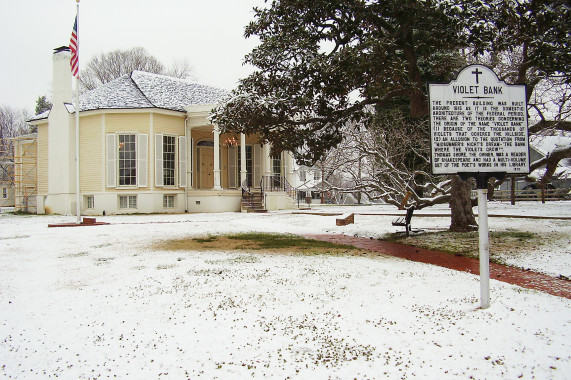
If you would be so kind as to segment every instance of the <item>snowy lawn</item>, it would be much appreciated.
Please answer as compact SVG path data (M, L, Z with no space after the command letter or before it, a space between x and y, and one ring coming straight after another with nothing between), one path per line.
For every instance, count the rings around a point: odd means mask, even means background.
M25 379L56 377L70 379L95 378L301 378L305 379L402 378L511 378L566 379L571 371L571 301L491 280L491 308L479 310L479 279L474 275L383 256L292 255L228 251L156 251L151 248L156 241L234 232L346 233L377 237L397 229L389 224L394 217L376 215L355 217L356 224L337 228L334 216L296 215L282 212L262 215L236 213L179 215L111 216L97 218L113 225L92 227L47 229L47 223L74 221L74 217L0 215L0 377ZM531 253L528 261L547 272L569 273L571 221L491 218L490 229L516 228L538 232L554 231L563 236ZM490 214L503 212L545 215L569 215L570 203L505 205L490 203ZM413 220L417 227L447 228L449 217L422 217L422 211ZM395 211L383 206L351 207L325 207L325 211L362 212Z

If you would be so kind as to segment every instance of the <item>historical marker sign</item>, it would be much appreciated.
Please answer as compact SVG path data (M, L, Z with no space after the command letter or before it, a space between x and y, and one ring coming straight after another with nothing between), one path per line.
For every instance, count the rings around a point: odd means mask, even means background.
M486 66L478 65L471 65L466 67L458 74L457 79L447 84L429 84L432 170L434 174L462 174L476 177L479 215L479 247L481 307L486 308L490 307L489 276L489 239L487 205L487 184L489 177L507 174L529 174L529 158L526 89L524 85L509 85L499 80L494 72Z
M510 174L529 174L528 127L526 105L526 85L509 85L499 80L492 70L482 65L471 65L464 68L455 80L447 84L429 84L432 168L433 174L479 173L487 173L500 172Z

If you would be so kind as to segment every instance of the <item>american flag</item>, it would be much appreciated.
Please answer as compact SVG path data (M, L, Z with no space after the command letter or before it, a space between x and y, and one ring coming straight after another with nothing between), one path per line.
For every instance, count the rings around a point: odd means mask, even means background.
M72 54L70 62L72 75L77 78L79 69L78 64L78 44L77 21L77 16L76 16L74 25L70 41L69 47Z

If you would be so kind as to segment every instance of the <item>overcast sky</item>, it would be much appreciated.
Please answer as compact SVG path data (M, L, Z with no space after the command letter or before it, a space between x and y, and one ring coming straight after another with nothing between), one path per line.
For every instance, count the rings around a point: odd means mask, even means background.
M176 60L186 59L193 66L193 80L231 90L238 80L251 72L253 68L242 65L244 56L256 46L257 40L252 38L247 40L243 37L244 28L253 18L252 7L265 4L263 0L171 0L167 1L151 0L80 0L80 70L94 54L141 45L168 67ZM0 25L0 104L18 108L26 108L33 112L37 97L46 94L50 97L52 70L51 58L54 48L68 45L76 12L76 0L0 0L0 11L2 18Z

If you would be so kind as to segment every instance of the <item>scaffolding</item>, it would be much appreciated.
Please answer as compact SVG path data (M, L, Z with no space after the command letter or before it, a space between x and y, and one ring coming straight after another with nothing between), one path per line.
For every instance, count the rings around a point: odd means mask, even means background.
M0 208L14 207L14 164L13 143L13 139L0 139L0 187L2 192L0 200Z
M0 140L0 180L6 192L13 201L5 202L4 207L9 206L8 202L13 206L15 212L20 212L33 213L37 212L37 139L36 134L30 134L7 139Z

